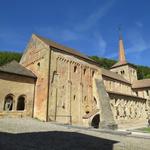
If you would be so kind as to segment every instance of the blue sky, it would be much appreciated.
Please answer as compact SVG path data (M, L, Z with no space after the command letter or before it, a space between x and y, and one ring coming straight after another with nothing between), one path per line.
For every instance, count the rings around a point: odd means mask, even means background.
M126 56L129 62L137 64L145 65L150 66L150 20L150 0L81 0L0 0L0 50L5 50L23 52L29 40L32 33L35 33L40 35L51 39L66 46L74 48L87 55L95 55L114 59L118 59L118 27L121 26L126 52Z

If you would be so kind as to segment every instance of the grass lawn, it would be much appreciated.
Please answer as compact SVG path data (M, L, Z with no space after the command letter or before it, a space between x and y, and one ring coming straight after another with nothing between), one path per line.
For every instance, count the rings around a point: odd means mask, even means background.
M150 134L150 127L146 127L148 128L142 128L138 130L149 132Z

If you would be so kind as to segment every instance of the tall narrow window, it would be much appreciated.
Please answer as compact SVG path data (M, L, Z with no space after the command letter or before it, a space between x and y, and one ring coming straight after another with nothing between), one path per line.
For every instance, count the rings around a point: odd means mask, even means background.
M123 70L122 69L121 74L125 74L125 71Z
M40 62L38 62L37 64L37 68L39 71L40 67Z
M4 110L7 111L11 111L13 107L13 96L11 95L7 95L5 98L4 106Z
M138 96L138 92L136 90L136 96Z
M85 76L86 71L85 67L83 71L83 72Z
M149 92L150 91L146 90L147 96L149 96Z
M77 72L77 66L74 66L74 72Z
M76 95L74 95L73 99L76 100Z
M25 97L24 96L20 96L18 99L17 106L17 110L24 110L25 108Z
M92 77L94 77L95 72L93 70L92 73Z

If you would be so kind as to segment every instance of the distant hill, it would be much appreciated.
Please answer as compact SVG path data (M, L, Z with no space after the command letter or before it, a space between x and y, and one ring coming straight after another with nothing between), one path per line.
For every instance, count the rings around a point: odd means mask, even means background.
M1 51L0 54L0 66L9 62L13 60L16 60L18 62L20 61L22 54L22 53L5 51ZM106 69L110 69L112 65L113 66L116 62L116 61L111 59L103 58L95 56L90 56L90 58L94 60L98 63L99 63L99 66L104 68ZM139 79L150 78L150 67L138 65L135 66L137 66L138 78Z
M22 54L23 53L12 52L6 51L8 52L4 51L1 51L0 54L0 66L9 62L13 60L16 60L18 63L20 61Z

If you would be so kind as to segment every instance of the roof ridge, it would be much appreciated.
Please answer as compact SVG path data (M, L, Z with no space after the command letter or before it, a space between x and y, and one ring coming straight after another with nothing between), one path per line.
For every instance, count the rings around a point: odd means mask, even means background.
M128 81L122 76L112 71L108 70L104 68L101 68L102 72L102 76L103 75L107 76L111 78L115 78L115 79L129 84L132 84ZM104 71L105 71L105 72L104 73ZM108 73L109 73L109 74L108 75ZM112 75L113 75L113 76L112 77ZM120 78L117 78L118 77Z
M96 64L99 64L97 62L92 59L91 60L88 56L77 50L76 49L65 46L62 44L60 44L54 41L47 38L41 36L37 34L32 34L41 40L46 44L49 46L51 46L55 48L65 52L68 53L69 53L76 56L83 58L92 62Z

